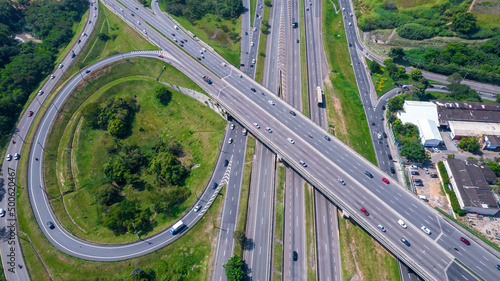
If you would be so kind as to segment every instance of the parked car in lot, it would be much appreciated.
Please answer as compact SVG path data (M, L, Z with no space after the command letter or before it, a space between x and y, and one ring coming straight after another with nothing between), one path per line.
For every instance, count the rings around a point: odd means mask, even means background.
M436 174L430 174L430 177L433 178L438 178L438 175Z
M423 182L415 182L415 186L423 186Z
M429 171L428 168L423 168L423 169L427 175L428 173L429 175Z
M411 175L420 175L419 172L415 171L411 171Z

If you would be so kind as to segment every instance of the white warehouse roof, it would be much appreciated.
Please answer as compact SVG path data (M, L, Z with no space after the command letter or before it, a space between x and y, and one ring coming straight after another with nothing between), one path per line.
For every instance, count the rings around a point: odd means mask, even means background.
M439 124L436 104L431 102L411 101L405 101L403 106L404 110L397 113L398 117L402 122L403 124L410 123L418 126L418 120L426 119L434 121L434 124Z
M488 135L500 135L500 123L495 123L475 122L453 121L449 121L449 126L452 133L452 136L469 137L473 136L477 136L481 134Z
M440 134L436 124L433 120L426 119L422 119L417 121L417 126L419 129L420 134L421 142L423 146L432 146L434 147L439 145L443 140Z

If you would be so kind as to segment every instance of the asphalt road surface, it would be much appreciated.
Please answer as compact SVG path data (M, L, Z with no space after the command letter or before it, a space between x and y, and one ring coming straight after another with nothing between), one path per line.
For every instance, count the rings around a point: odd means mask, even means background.
M7 280L29 280L29 277L20 247L19 240L17 234L19 227L17 224L17 214L16 193L20 192L17 188L17 184L18 160L14 159L10 161L4 160L0 176L0 208L6 210L6 215L0 219L1 226L0 235L5 239L0 239L0 250L2 257L2 264L5 276ZM41 88L39 93L35 96L35 100L28 106L20 119L10 144L7 149L6 154L10 154L14 157L15 153L21 154L29 131L42 105L65 71L71 65L73 58L81 52L81 49L88 39L88 35L92 33L99 10L97 1L90 1L89 17L81 36L78 40L72 47L71 52L66 55L61 62L61 66L55 69L53 73L53 78L49 78ZM33 116L28 117L29 112L33 112Z
M225 172L220 183L224 182L228 184L223 195L224 203L222 217L220 226L218 226L219 232L218 242L214 264L213 276L212 280L226 280L226 276L222 265L226 263L233 254L234 250L234 242L233 234L236 229L241 192L241 187L244 165L247 137L242 134L242 127L236 122L229 122L226 129L226 134L224 141L225 147L221 151L219 155L220 160L218 164L223 166L223 168L214 170L226 171ZM228 167L224 167L225 160L229 161ZM234 125L234 129L230 129L230 125ZM220 179L220 174L215 177ZM234 140L230 144L229 139Z
M273 101L270 93L246 76L241 77L239 71L220 60L219 56L207 52L202 63L212 71L213 85L207 85L201 78L207 71L199 66L199 62L187 55L193 56L200 52L200 46L189 40L181 50L162 37L154 29L144 26L148 38L170 54L169 61L209 93L237 120L270 148L280 155L301 174L356 220L370 233L396 255L429 278L439 280L445 273L454 273L453 256L458 259L486 280L498 280L499 271L494 267L500 260L473 242L460 256L452 247L458 245L460 236L468 236L456 230L441 218L437 212L418 200L395 183L385 184L379 178L387 175L333 136L329 142L322 138L327 132L298 112L295 117L288 113L293 108L278 99ZM62 250L72 255L82 256L86 259L111 260L130 258L129 252L137 256L149 250L148 243L130 244L125 246L111 247L93 245L71 237L71 241L65 240L67 236L59 228L49 233L44 224L47 219L54 219L42 190L35 183L37 176L40 180L40 164L33 164L34 160L30 158L29 165L29 184L30 196L37 220L48 240ZM138 7L136 12L139 16L147 18L149 23L165 35L175 30L172 24ZM41 134L49 129L44 117L34 139L44 141ZM275 128L272 134L254 126L252 122ZM419 229L423 223L433 231L433 235L427 235ZM32 149L31 157L40 156L42 151L39 145ZM340 175L347 181L347 186L342 186L333 180ZM397 218L403 218L409 226L405 230L397 224ZM361 205L371 211L371 216L365 216L358 210ZM386 224L387 233L380 233L376 226L380 223ZM412 243L411 247L406 246L399 240L405 235ZM371 170L375 177L370 179L363 175L362 170ZM128 11L123 13L125 19L130 22L132 17ZM290 136L294 138L295 144L289 144L285 139ZM264 95L247 90L253 86ZM309 164L305 168L299 164L300 159ZM46 116L56 113L50 109ZM48 209L48 212L41 212L40 208ZM478 258L482 258L481 263L475 263ZM141 244L139 249L130 249ZM161 243L168 243L165 238ZM115 2L114 7L121 6ZM40 203L37 199L46 200ZM419 216L411 216L417 212ZM59 97L55 102L60 102Z

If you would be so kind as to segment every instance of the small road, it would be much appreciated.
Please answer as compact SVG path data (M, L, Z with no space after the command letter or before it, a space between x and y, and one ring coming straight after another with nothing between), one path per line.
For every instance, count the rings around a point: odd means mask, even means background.
M213 177L223 180L218 184L226 183L225 191L222 195L224 199L223 210L221 222L219 228L219 233L212 280L226 280L225 272L222 266L233 254L235 240L234 242L233 234L236 228L241 194L241 186L244 166L247 137L242 134L242 127L236 122L229 122L226 128L226 134L224 140L223 147L220 151L218 165L223 167L215 167ZM224 167L225 160L229 161L228 166ZM230 125L234 125L234 129L230 129ZM232 139L232 143L229 143L229 139ZM221 176L220 172L225 172Z

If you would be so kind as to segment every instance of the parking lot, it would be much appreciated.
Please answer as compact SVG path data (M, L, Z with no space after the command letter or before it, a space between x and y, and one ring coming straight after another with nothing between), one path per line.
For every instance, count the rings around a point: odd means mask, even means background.
M420 167L413 169L408 166L406 168L406 173L410 179L411 183L416 195L423 195L428 199L428 203L433 207L439 207L446 211L449 209L447 200L442 191L440 186L440 182L438 177L434 178L431 177L431 174L437 174L437 172L434 163L426 163ZM421 179L421 186L417 186L415 182ZM427 172L423 168L427 168L429 173L425 173ZM412 175L412 172L419 174Z

